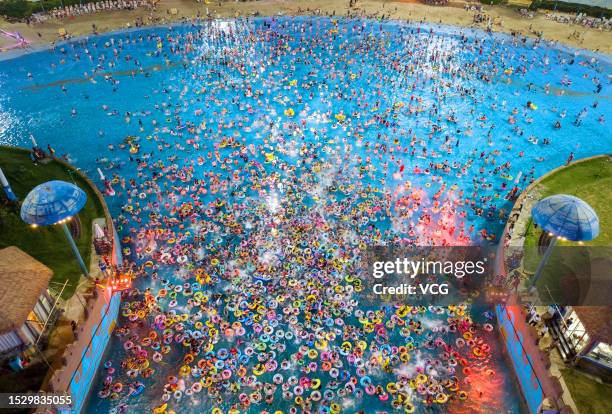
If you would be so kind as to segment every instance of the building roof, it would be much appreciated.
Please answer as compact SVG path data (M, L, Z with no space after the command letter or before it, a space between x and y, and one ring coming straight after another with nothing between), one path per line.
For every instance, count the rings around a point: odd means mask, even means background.
M25 322L29 313L34 307L42 292L46 289L53 274L52 270L15 246L11 246L0 250L0 334L22 326Z
M612 317L610 314L610 309L606 307L574 306L573 309L577 314L585 329L591 338L595 337L601 341L612 345Z

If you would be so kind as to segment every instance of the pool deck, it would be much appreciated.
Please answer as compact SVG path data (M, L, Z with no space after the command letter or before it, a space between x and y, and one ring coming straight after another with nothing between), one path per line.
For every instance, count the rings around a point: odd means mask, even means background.
M78 408L82 406L89 392L89 386L97 370L101 355L112 332L118 309L118 293L113 294L108 287L100 288L109 275L101 271L99 263L102 259L93 245L94 225L98 224L102 229L107 229L107 234L113 248L108 255L112 265L120 265L121 259L120 248L114 228L113 221L103 196L95 185L88 177L65 161L55 158L53 159L79 176L92 190L102 207L104 216L93 220L92 225L91 255L89 265L90 279L81 275L78 285L73 295L63 303L61 317L50 336L48 345L43 354L51 367L40 389L47 392L70 393ZM48 408L40 408L37 413L50 413ZM77 322L76 331L72 330L71 321ZM100 285L95 286L96 279ZM105 318L107 323L102 327Z
M529 299L528 277L523 277L516 293L507 304L516 317L514 326L524 339L523 344L524 348L531 357L533 368L542 385L544 396L552 400L560 410L560 413L580 413L562 376L560 369L567 367L556 349L548 350L551 343L549 339L538 341L538 334L537 329L527 324L524 306L519 303L518 296L520 296L522 304ZM509 247L521 247L525 241L524 232L529 221L531 208L539 199L538 195L541 182L545 179L564 169L567 166L562 166L545 174L526 188L517 199L511 212L503 233L497 256L498 274L508 274L505 257ZM609 153L575 161L572 165L598 158L609 157Z
M62 316L50 337L48 346L45 353L54 370L53 375L55 378L55 371L64 369L64 365L71 355L74 349L79 349L78 343L83 341L82 334L88 322L92 300L96 298L96 288L92 280L81 276L79 284L72 297L64 302ZM101 272L97 262L102 258L96 254L92 245L92 255L89 268L91 278L94 279L104 280L107 276ZM71 320L77 322L77 330L73 332L70 324ZM104 228L104 219L100 218L93 221ZM46 389L49 383L50 377L48 377L46 382L42 385L41 389ZM68 352L65 351L70 348Z
M264 0L241 2L232 1L201 3L185 0L161 0L154 10L144 9L104 12L63 19L51 19L43 23L28 25L24 23L10 23L0 18L0 27L10 32L19 32L34 45L48 44L60 40L59 30L64 29L70 36L75 37L92 34L92 24L96 25L98 32L106 32L133 27L137 18L149 25L157 25L183 21L195 18L199 14L202 18L208 14L214 18L228 18L251 15L256 12L263 16L292 15L329 15L344 16L348 15L376 17L386 16L384 18L418 21L484 29L487 23L474 24L474 11L465 10L463 6L477 4L482 7L482 12L491 18L493 22L492 30L505 33L516 32L524 36L535 37L536 32L543 32L543 38L574 47L597 51L608 54L612 53L612 32L555 22L546 18L547 11L537 11L532 19L523 18L515 9L503 6L492 6L460 0L453 0L446 6L431 6L409 1L359 0L354 8L348 9L348 0L304 0L298 1ZM177 14L170 14L169 9L177 9Z
M509 219L504 230L502 238L504 247L504 259L507 259L510 254L523 246L525 241L526 231L531 219L531 210L534 204L541 198L542 182L552 176L565 169L568 165L563 165L546 173L528 186L519 196L509 214ZM519 272L521 279L521 283L518 287L518 293L524 303L531 298L535 301L538 300L530 290L529 278L530 274L524 272L524 269L511 269L505 268L503 273ZM600 158L607 158L612 157L612 154L603 154L574 161L570 165L574 165Z
M554 400L561 413L579 412L576 407L563 381L558 368L559 363L554 356L543 351L536 343L537 332L530 326L525 323L525 316L522 307L515 301L512 305L512 310L516 316L516 325L517 329L525 340L523 345L528 353L532 358L535 372L541 382L545 395ZM528 221L530 207L537 199L536 186L541 180L558 170L554 170L541 178L525 190L516 202L515 207L510 214L511 220L507 224L500 244L502 251L498 257L504 258L503 248L520 241L520 232L515 229L522 229ZM58 372L58 376L51 381L51 389L64 390L72 380L71 374L80 366L80 350L87 348L91 338L86 335L79 335L75 343L67 350L67 359L61 363L65 368L64 373ZM99 314L104 304L99 298L94 298L91 314ZM93 322L85 320L80 331L89 332ZM72 312L79 317L79 304L75 302L72 305ZM92 254L92 267L97 268L97 257ZM105 203L106 220L112 224ZM610 34L606 33L602 38L608 43ZM511 232L509 228L510 223L514 224L515 231ZM75 26L75 31L70 33L78 34L79 27ZM245 3L236 3L236 8ZM396 3L385 3L390 7ZM78 21L85 26L85 21ZM503 259L499 266L504 266ZM303 7L309 3L301 3ZM261 3L271 3L263 0ZM612 41L607 44L612 46ZM261 4L257 2L253 6ZM4 24L0 21L0 27ZM336 4L332 0L331 4ZM507 269L503 269L505 274ZM94 17L99 15L88 16ZM87 24L91 23L90 19Z

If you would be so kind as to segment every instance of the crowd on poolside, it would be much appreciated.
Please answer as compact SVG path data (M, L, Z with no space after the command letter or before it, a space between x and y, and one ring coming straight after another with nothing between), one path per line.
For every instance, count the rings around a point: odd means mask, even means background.
M131 10L143 7L152 7L152 2L148 0L104 0L106 1L93 2L81 4L64 6L38 13L32 15L31 20L36 23L45 21L50 18L66 18L84 15L104 11Z
M35 23L42 22L50 18L62 18L71 17L94 13L102 11L131 10L142 7L153 7L158 1L146 0L107 0L101 1L55 8L51 10L36 13L31 17L31 21ZM612 19L591 17L583 13L579 13L570 15L566 14L558 14L550 12L545 15L546 19L562 23L579 25L590 28L598 28L609 31L612 27ZM487 20L480 12L482 12L482 5L465 4L464 8L465 10L477 12L474 18L474 22L477 23ZM424 3L431 5L447 5L449 0L424 0ZM524 18L534 18L534 13L526 9L520 9L519 12ZM351 1L351 8L356 4Z
M584 13L568 14L559 14L552 12L547 12L544 17L548 20L552 20L559 23L578 25L590 28L598 28L604 30L610 30L612 27L612 19L608 19L605 17L598 18L590 16ZM533 19L535 15L534 11L529 9L521 8L518 11L522 18ZM465 10L468 10L467 5Z
M561 23L580 25L589 28L598 28L604 30L608 30L612 29L612 19L608 19L604 17L598 18L592 17L587 15L583 13L573 14L572 15L564 14L547 13L545 16L546 19L551 20Z

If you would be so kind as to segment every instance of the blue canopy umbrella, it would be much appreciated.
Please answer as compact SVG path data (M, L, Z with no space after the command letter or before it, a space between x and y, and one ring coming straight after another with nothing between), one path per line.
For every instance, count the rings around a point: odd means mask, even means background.
M542 229L559 237L573 241L586 241L591 240L597 237L599 233L599 220L597 214L586 202L576 197L569 195L560 194L545 198L537 203L532 210L532 216L535 223L539 225Z
M60 224L62 227L67 239L83 273L89 277L89 273L85 265L66 223L82 209L86 203L87 199L86 193L74 184L62 181L54 180L39 185L32 190L26 197L21 207L21 217L25 222L34 226L43 225L41 226Z
M553 248L559 238L574 241L586 241L591 240L597 237L599 233L599 219L594 209L581 199L574 196L562 194L558 194L540 200L532 209L532 213L533 221L545 231L549 233L553 236L539 265L534 276L533 283L535 285L541 274L543 268L549 258Z

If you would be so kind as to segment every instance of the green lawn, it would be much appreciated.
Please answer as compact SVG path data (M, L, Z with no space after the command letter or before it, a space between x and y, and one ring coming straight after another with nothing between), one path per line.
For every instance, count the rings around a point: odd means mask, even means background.
M610 405L609 399L612 394L612 386L597 382L582 374L571 369L561 369L562 376L576 405L580 412L579 414L608 414Z
M73 294L81 274L80 270L61 229L57 226L41 227L34 229L22 221L19 215L19 206L8 206L3 192L0 192L0 248L15 245L52 269L54 273L52 281L63 283L67 278L70 285L64 292L62 296L67 299ZM104 216L103 209L94 192L80 176L59 163L54 161L47 164L34 165L30 160L28 152L14 148L0 147L0 165L19 200L23 201L29 191L37 185L50 180L61 180L74 183L87 193L88 201L79 215L82 223L82 230L81 237L76 241L85 263L89 263L91 255L92 219Z
M602 246L612 246L612 191L612 162L608 162L608 157L603 157L592 160L574 164L543 180L540 186L542 198L556 194L566 194L573 195L582 199L590 205L596 212L600 220L600 235L592 241L584 243L585 245ZM529 226L529 234L526 238L526 244L535 245L540 234L540 230L534 231L533 226ZM576 244L571 242L563 242L558 245L571 245Z
M576 196L587 202L597 212L600 222L600 234L596 239L582 244L586 246L612 246L612 178L612 164L606 156L592 160L571 165L552 175L543 180L540 185L541 198L556 194L568 194ZM545 285L550 291L553 297L561 302L573 299L565 296L572 291L571 287L575 282L575 274L581 270L588 268L588 259L575 249L575 254L567 254L570 250L565 247L580 245L576 242L564 241L559 241L553 253L538 282L538 290L549 298L548 293L544 290ZM526 233L523 265L527 271L534 272L541 258L537 251L537 243L541 233L540 228L536 229L531 220L528 225ZM590 250L591 260L598 254L607 255L610 249ZM559 280L559 275L563 275L565 279L562 286Z

